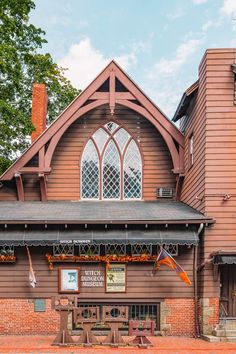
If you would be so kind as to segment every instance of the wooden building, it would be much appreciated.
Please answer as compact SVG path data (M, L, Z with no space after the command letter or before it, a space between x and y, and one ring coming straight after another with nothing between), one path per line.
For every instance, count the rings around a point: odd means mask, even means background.
M96 304L101 308L107 304L126 304L129 308L129 319L151 319L155 321L157 330L166 335L193 335L201 331L206 334L211 333L219 319L219 299L231 290L224 279L232 279L229 283L233 286L232 265L228 265L227 260L234 261L234 203L234 136L235 94L234 50L208 50L199 67L199 80L185 92L174 117L174 121L180 120L180 130L164 115L121 69L113 60L96 79L83 91L45 131L47 97L44 85L33 85L32 117L35 128L32 145L1 177L0 201L0 283L1 333L55 333L59 323L58 315L51 305L53 296L66 293L76 293L78 308ZM153 273L155 258L163 246L186 271L192 283L189 287L169 268L165 266ZM29 263L27 255L27 245L30 252L37 281L36 288L30 287L28 277ZM223 307L231 317L236 316L233 304L229 301ZM70 288L65 280L76 279L75 288ZM69 326L73 329L74 323L70 320Z
M236 102L235 97L236 90L235 79L236 71L235 67L236 49L208 49L205 54L199 66L199 79L184 94L173 119L175 123L180 120L180 130L185 136L185 173L181 197L182 201L205 215L211 215L216 222L209 228L205 228L204 235L200 244L200 253L198 279L199 283L199 294L201 310L202 330L203 334L216 334L221 336L221 332L213 331L218 323L219 319L223 319L220 328L224 328L227 318L231 324L230 328L236 330L236 265L236 230L235 217L236 195L235 191L236 173L235 165L236 147L235 135L236 131Z

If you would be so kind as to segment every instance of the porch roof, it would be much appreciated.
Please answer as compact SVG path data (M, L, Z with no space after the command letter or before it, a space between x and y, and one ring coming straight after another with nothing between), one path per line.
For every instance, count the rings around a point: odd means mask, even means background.
M144 224L148 223L157 224L182 224L187 223L191 224L210 223L215 222L212 218L205 216L194 209L181 202L173 201L81 201L72 202L68 201L44 202L17 202L0 202L0 224L79 224Z

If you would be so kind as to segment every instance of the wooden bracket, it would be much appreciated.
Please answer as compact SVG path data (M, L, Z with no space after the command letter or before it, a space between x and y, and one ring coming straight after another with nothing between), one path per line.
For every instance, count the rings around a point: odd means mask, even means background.
M110 111L111 115L113 115L115 110L115 72L113 68L110 73L109 83L110 87L110 88L109 92L110 90L109 101Z
M16 181L17 193L19 202L20 201L24 201L25 197L24 199L24 189L23 182L21 174L17 172L14 176L15 176Z
M38 174L39 178L40 188L41 197L41 201L47 201L47 195L46 182L46 178L45 174L41 173Z
M218 281L219 277L219 265L217 264L213 264L213 277L214 281Z
M184 175L179 174L176 178L176 189L175 198L178 202L180 200L181 196L182 189L184 180Z
M39 157L39 168L44 169L45 163L45 146L43 146L39 151L38 153Z

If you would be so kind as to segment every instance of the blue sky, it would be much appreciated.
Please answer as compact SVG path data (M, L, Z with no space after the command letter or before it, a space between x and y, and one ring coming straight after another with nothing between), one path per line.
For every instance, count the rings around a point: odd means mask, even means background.
M184 91L189 86L197 79L198 66L206 48L236 47L236 0L90 0L36 0L36 8L31 14L31 22L45 30L48 43L43 48L43 52L50 52L57 63L64 67L68 68L66 74L76 87L84 89L89 83L104 67L111 59L115 59L152 100L171 118Z

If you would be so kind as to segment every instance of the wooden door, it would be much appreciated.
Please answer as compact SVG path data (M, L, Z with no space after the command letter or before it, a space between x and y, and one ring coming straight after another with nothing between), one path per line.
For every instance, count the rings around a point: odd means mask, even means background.
M236 264L231 264L233 265L222 265L220 270L221 276L221 288L220 309L220 315L223 317L236 317Z

